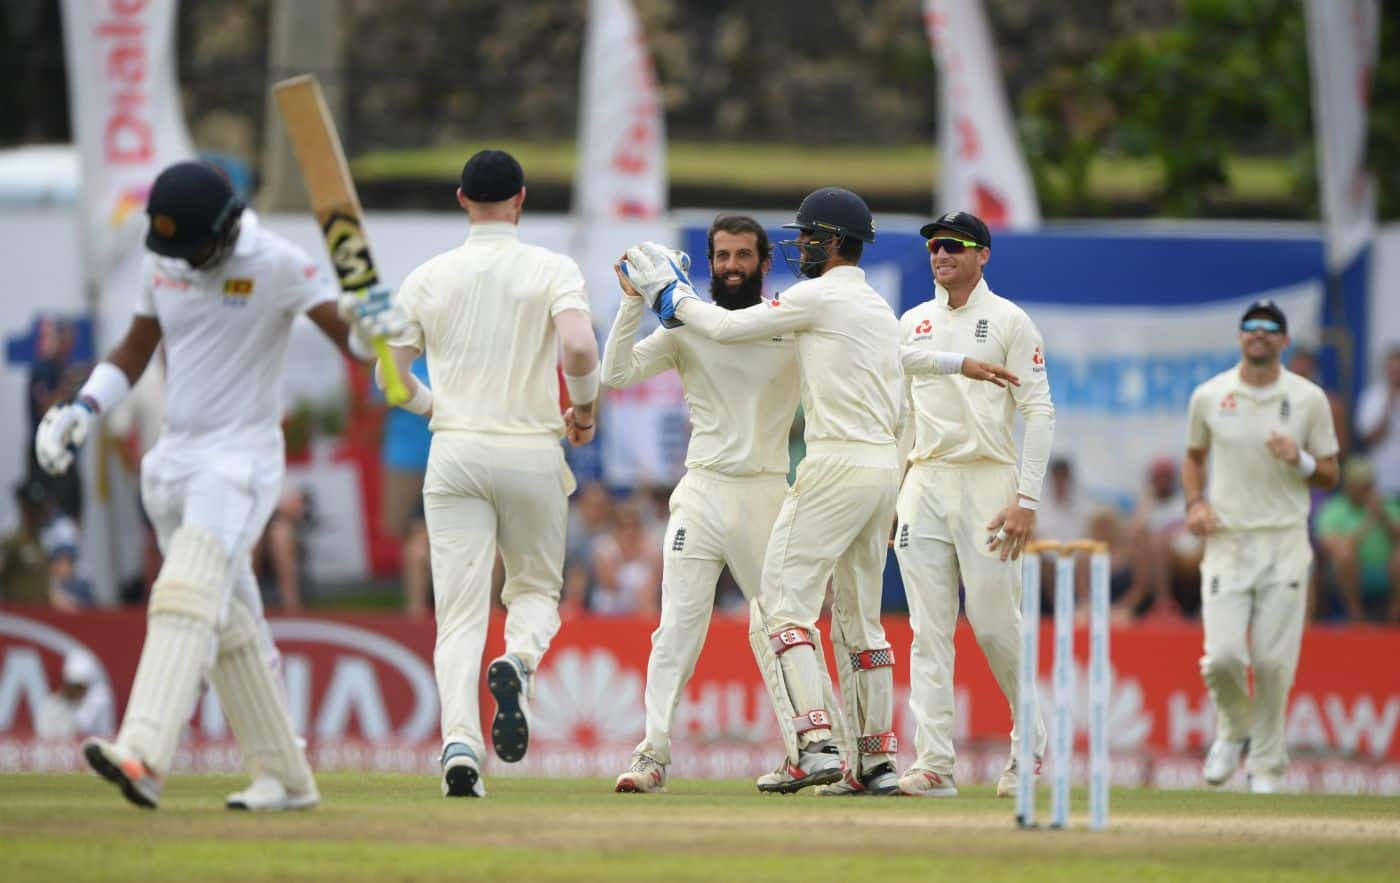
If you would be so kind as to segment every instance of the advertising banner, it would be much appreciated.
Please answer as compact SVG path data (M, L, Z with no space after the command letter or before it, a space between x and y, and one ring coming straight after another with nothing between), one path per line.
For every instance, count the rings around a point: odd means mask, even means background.
M435 631L431 620L363 614L331 617L274 618L271 625L280 647L292 715L319 768L386 769L434 773L438 748L438 701L431 663ZM1288 712L1286 735L1295 760L1287 783L1296 788L1400 792L1400 683L1391 673L1400 645L1400 629L1363 628L1309 630ZM531 751L521 765L488 764L487 774L613 775L623 768L644 727L643 691L652 620L585 616L567 619L535 681ZM1215 728L1215 713L1199 676L1200 632L1196 624L1142 625L1114 629L1112 654L1113 686L1108 712L1116 782L1199 788L1199 762ZM37 710L57 687L65 653L80 647L95 655L121 709L138 661L145 616L139 610L69 616L11 608L0 614L0 769L81 768L73 742L46 743L33 737ZM751 657L745 618L717 617L674 721L675 776L756 776L781 757L773 714ZM957 633L956 703L960 782L993 781L1008 753L1009 709L964 622ZM183 769L238 769L239 762L215 698L207 694L197 706L178 764ZM912 762L912 724L908 708L908 622L892 616L884 623L896 655L896 730L902 741L901 766ZM1048 621L1041 639L1042 697L1048 697L1051 644ZM1085 701L1080 697L1074 713L1081 760L1086 733ZM1078 684L1086 684L1087 638L1081 631L1077 643ZM485 658L502 652L500 619L493 622ZM483 714L494 707L483 690Z

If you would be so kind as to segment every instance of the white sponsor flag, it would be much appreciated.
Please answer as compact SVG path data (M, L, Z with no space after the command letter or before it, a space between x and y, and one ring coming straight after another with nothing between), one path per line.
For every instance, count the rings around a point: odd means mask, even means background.
M574 213L589 221L658 218L666 209L665 131L662 99L639 20L629 0L590 0L583 61L578 163L574 191Z
M1018 143L981 0L924 0L924 25L939 73L939 152L938 213L957 210L972 212L994 228L1024 229L1037 227L1041 218L1033 182Z
M150 0L140 3L94 3L89 0L63 0L63 21L72 125L82 162L81 215L86 275L91 279L103 279L144 230L144 206L152 180L165 165L195 156L181 108L174 47L177 0Z
M1329 270L1342 271L1375 234L1376 187L1367 167L1368 116L1372 78L1378 55L1380 10L1377 0L1306 0L1305 7L1312 88L1312 103L1320 192Z

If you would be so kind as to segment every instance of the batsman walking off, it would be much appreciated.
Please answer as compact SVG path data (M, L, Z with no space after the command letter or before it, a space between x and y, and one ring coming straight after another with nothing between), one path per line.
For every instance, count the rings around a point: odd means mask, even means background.
M141 495L165 558L149 599L147 630L127 707L115 743L93 738L83 744L86 760L137 806L156 808L180 738L205 678L213 685L254 780L251 786L226 798L230 809L265 810L303 809L318 804L318 790L290 717L278 675L280 658L265 621L249 553L277 504L284 472L281 394L290 327L303 312L333 341L361 361L371 359L370 339L402 328L385 290L361 300L350 294L339 310L356 316L353 332L338 313L339 287L301 249L262 228L237 197L222 172L204 163L182 162L167 168L155 179L146 210L150 220L139 300L126 336L94 370L73 402L52 407L36 432L36 452L42 466L53 475L65 472L96 419L123 401L162 342L167 356L165 422L159 441L141 462Z
M954 637L959 611L959 583L965 587L963 603L979 644L1013 715L1011 745L1024 721L1016 720L1017 670L1020 659L1021 550L1034 531L1035 512L1053 439L1054 412L1045 371L1042 337L1024 310L990 290L982 274L991 254L991 235L982 220L966 212L951 212L923 227L935 284L933 298L907 311L900 321L902 343L917 348L963 348L971 357L1003 363L1025 381L1005 389L952 377L911 377L907 389L911 411L908 468L899 493L895 551L906 588L912 629L910 706L915 720L916 762L898 782L903 794L949 798L958 794L954 778ZM1014 795L1017 779L1014 751L997 785L998 796ZM1026 424L1019 472L1013 431L1018 410ZM1034 721L1037 758L1043 755L1047 735L1040 716Z
M1288 764L1284 728L1286 706L1299 657L1313 554L1309 538L1310 486L1330 490L1339 482L1338 443L1329 402L1321 387L1281 366L1280 357L1289 344L1286 315L1272 300L1250 304L1239 324L1240 363L1197 387L1190 398L1187 449L1182 471L1189 530L1206 538L1201 570L1204 643L1201 672L1218 712L1217 734L1204 761L1203 775L1209 785L1221 786L1233 777L1245 752L1249 787L1253 793L1274 793ZM1254 691L1251 697L1245 667L1252 668Z
M529 684L558 630L568 497L576 487L559 442L564 434L576 446L593 439L599 379L598 355L582 273L570 257L519 242L517 227L526 193L523 172L517 160L501 150L484 150L471 157L462 170L457 202L472 221L466 243L426 262L405 278L395 301L408 320L407 330L390 341L402 377L422 351L435 386L419 413L429 413L433 440L423 489L438 630L433 662L441 701L443 795L484 797L479 767L485 755L479 712L480 668L491 604L491 575L498 546L504 563L505 653L488 665L487 684L498 706L491 726L494 751L504 762L519 762L529 746ZM557 348L572 406L561 418L558 400Z

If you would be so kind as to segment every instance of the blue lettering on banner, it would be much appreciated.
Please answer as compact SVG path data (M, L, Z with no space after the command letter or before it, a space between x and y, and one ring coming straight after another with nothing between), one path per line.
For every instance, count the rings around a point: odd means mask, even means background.
M1109 414L1113 415L1162 413L1179 414L1184 412L1195 387L1238 362L1239 356L1236 350L1218 352L1136 355L1099 355L1078 359L1063 354L1049 362L1048 378L1056 410Z

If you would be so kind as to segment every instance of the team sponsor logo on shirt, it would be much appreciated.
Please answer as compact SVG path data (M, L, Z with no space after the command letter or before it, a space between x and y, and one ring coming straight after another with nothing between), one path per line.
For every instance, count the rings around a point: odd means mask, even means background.
M168 288L180 291L185 291L189 289L191 283L187 280L169 276L159 273L155 273L153 277L153 289L158 290L164 288Z
M1036 373L1043 373L1045 370L1045 361L1041 347L1037 346L1034 351L1032 357L1032 371Z
M1233 393L1229 393L1220 401L1220 413L1223 415L1233 415L1238 413L1238 403Z
M915 335L913 339L916 341L921 340L927 340L932 338L932 323L930 319L925 319L914 328Z
M989 322L986 318L977 320L974 333L974 337L977 342L983 342L987 341L989 333Z

